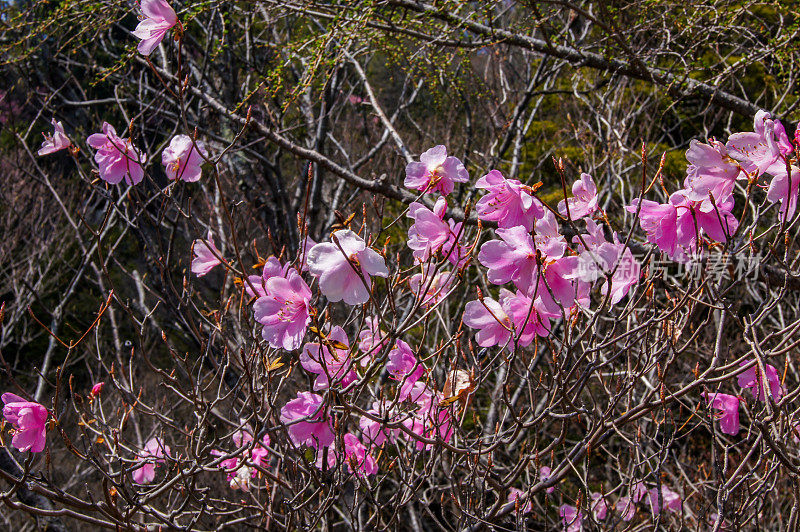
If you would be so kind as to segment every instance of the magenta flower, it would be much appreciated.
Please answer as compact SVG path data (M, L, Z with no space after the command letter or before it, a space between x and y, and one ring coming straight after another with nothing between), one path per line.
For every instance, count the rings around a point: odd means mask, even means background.
M222 263L221 259L222 255L215 245L212 238L212 233L209 231L207 239L198 239L193 242L192 246L192 250L194 257L191 264L191 271L200 277L205 275L210 272L213 268Z
M45 139L37 153L41 156L54 153L67 148L71 145L71 142L65 133L62 123L54 118L50 121L54 128L54 132L52 136L44 134Z
M677 234L677 209L672 203L662 204L649 200L641 200L641 208L638 215L640 224L647 235L648 241L657 245L667 255L672 256L676 255L678 241ZM635 214L639 205L639 199L634 199L632 204L625 209Z
M485 189L489 192L476 203L476 211L480 219L497 222L500 228L509 228L521 225L528 231L532 230L536 219L544 215L544 210L539 200L534 197L531 188L514 179L507 179L497 170L492 170L476 182L475 187Z
M299 348L302 342L307 327L311 320L311 290L303 279L294 269L290 268L285 276L273 276L266 281L265 288L265 295L257 299L254 305L255 319L263 326L262 335L271 347L292 350Z
M131 139L123 139L118 136L114 128L105 121L102 126L102 133L96 133L89 136L87 140L88 145L97 150L94 158L99 167L100 178L111 184L118 184L124 179L127 184L132 185L138 184L143 179L144 173L142 166L146 161L146 157L133 145Z
M351 230L339 230L333 234L334 243L317 243L308 253L309 273L319 278L320 291L332 302L343 301L349 305L360 305L370 300L371 276L388 277L388 272L384 259L375 251L367 247L363 239Z
M378 317L373 317L365 319L365 327L359 333L358 349L365 355L360 358L360 365L363 367L367 366L377 352L387 345L386 333L380 329L380 321Z
M630 500L629 496L619 497L615 506L616 511L622 513L622 520L626 522L632 520L635 514L636 510L634 502Z
M710 394L706 392L701 393L710 407L720 411L717 415L720 421L720 428L722 432L731 435L737 435L740 429L739 416L739 399L731 395L719 393Z
M497 229L496 233L502 240L489 240L483 244L478 255L478 261L488 269L487 276L490 282L494 284L503 284L512 281L521 289L530 287L538 277L538 271L536 247L533 239L523 226L516 226L508 229Z
M410 162L406 167L406 177L404 183L406 187L428 193L437 191L444 195L448 195L453 191L455 182L468 182L469 174L460 160L452 156L447 156L446 146L438 145L423 153L420 157L420 162Z
M349 341L345 332L341 327L335 326L327 337L322 338L322 343L312 342L304 344L300 359L302 367L308 371L317 375L314 385L314 390L316 391L330 388L332 383L341 387L346 387L357 379L357 375L354 370L349 348Z
M373 475L378 472L378 467L374 458L360 440L354 434L348 433L343 436L345 459L351 472L355 473L360 476Z
M791 176L790 178L784 166L782 170L776 172L774 177L770 183L767 193L767 199L772 202L780 202L780 211L788 219L792 218L797 208L798 195L798 191L800 187L800 168L793 165L791 167Z
M591 499L590 508L593 514L595 519L599 521L605 520L608 510L608 505L605 499L601 493L595 492L591 494Z
M425 367L417 361L415 354L407 343L398 339L388 355L386 370L393 379L401 382L401 388L399 394L399 400L405 400L412 392L414 386L422 377L425 373Z
M682 508L682 501L679 495L666 486L662 486L661 491L661 498L667 510L674 512L680 512ZM653 488L648 491L648 498L653 515L658 515L660 512L659 493L657 488Z
M104 382L99 382L95 384L94 384L90 392L91 396L96 397L100 395L102 391L104 386Z
M266 297L266 282L271 278L277 276L286 277L288 272L292 268L287 264L283 266L275 256L270 256L264 263L261 276L248 276L248 282L244 283L246 293L251 297Z
M437 305L446 298L451 288L455 277L453 273L447 270L439 271L434 274L436 267L429 264L423 266L423 273L416 273L409 278L409 286L411 290L420 300L422 304L429 307Z
M687 168L687 177L685 181L685 187L689 192L688 196L690 200L703 202L705 211L709 211L712 207L709 198L709 192L718 204L728 199L731 195L737 178L743 174L740 165L728 155L728 150L721 142L711 139L707 145L696 140L692 140L686 153L686 157L690 164Z
M532 512L532 502L529 496L525 500L525 492L513 487L509 489L509 494L507 499L509 503L514 503L518 514L524 514Z
M330 446L334 440L334 435L327 411L323 406L323 398L310 392L298 392L297 397L286 404L281 410L280 421L286 425L291 440L296 446L305 445L314 448Z
M161 439L157 438L151 438L145 445L144 449L140 452L135 461L142 464L132 471L132 476L134 483L141 484L151 483L155 477L155 467L160 463L165 463L164 457L169 456L170 452L169 446L165 445Z
M559 515L561 519L564 531L567 532L580 532L582 528L583 513L578 511L576 507L569 505L562 505L559 509Z
M546 481L550 479L552 474L551 468L547 466L542 466L540 469L540 477L541 481ZM555 491L555 486L551 486L545 489L546 493L550 494Z
M4 404L3 409L3 415L7 421L13 425L15 431L12 440L12 445L20 452L30 451L36 453L41 452L44 448L46 441L46 425L48 417L48 410L39 403L28 401L12 393L4 393L1 398Z
M422 204L414 202L409 205L407 216L415 221L408 231L408 245L413 251L413 255L418 262L425 262L448 242L450 234L450 227L443 219L447 206L445 199L441 197L437 201L432 211Z
M597 189L595 184L591 175L582 172L581 178L573 183L572 190L573 197L560 201L558 205L559 213L566 217L567 213L567 207L569 207L569 215L571 220L577 220L586 216L590 215L596 211L598 207Z
M137 48L142 55L148 56L153 50L163 39L167 31L177 23L177 15L171 6L164 0L141 0L141 8L144 15L145 19L140 22L132 33L137 38L142 39Z
M772 119L770 114L764 111L759 111L754 118L754 132L735 133L730 136L726 146L731 157L739 161L745 171L759 176L765 172L775 173L772 169L773 165L784 165L783 158L793 150L781 122Z
M379 422L371 419L363 415L359 420L359 426L362 432L362 437L372 446L382 446L387 440L394 442L400 429L389 429L385 427ZM376 416L380 416L382 411L381 404L376 401L368 412Z
M171 141L169 145L162 153L162 163L165 167L166 173L169 179L176 180L182 180L188 182L195 182L199 180L201 176L201 167L207 154L204 143L200 141L193 142L189 136L185 135L176 135Z
M757 363L744 361L739 365L743 366L753 364L750 368L738 375L738 382L739 386L746 389L750 389L754 397L761 401L765 401L765 395L762 386L763 379ZM781 385L777 370L773 365L765 364L766 379L770 389L770 394L773 399L777 401L783 396L784 391Z
M482 347L489 347L497 345L506 345L509 341L513 331L511 319L499 303L491 298L485 297L481 300L470 301L466 304L462 319L465 325L478 330L475 336L476 342Z

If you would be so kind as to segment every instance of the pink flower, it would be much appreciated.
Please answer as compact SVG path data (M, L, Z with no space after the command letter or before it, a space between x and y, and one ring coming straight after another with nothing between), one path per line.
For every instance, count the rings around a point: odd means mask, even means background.
M428 264L423 266L423 272L415 274L409 278L409 286L412 292L420 299L422 304L429 307L437 305L446 298L452 286L454 275L452 272L446 270L433 273L437 268L432 265Z
M406 177L404 183L406 187L428 193L438 191L443 195L448 195L453 191L455 182L468 182L469 174L460 160L452 156L447 156L446 146L438 145L423 153L420 157L420 162L410 162L406 167Z
M438 438L444 441L449 441L453 432L449 410L439 407L439 402L442 397L440 393L432 390L425 382L418 380L410 388L406 395L401 394L400 400L405 400L418 407L415 412L406 414L405 418L400 421L406 428L416 435L430 439ZM417 450L427 449L432 446L416 439L403 432L409 442L413 441Z
M349 341L345 332L341 327L335 326L327 337L322 338L322 343L312 342L304 344L300 359L302 367L308 371L317 375L314 385L314 390L316 391L330 388L332 383L341 387L346 387L357 379L357 375L354 371L349 349Z
M443 219L447 206L446 200L441 196L437 201L432 211L422 204L414 202L409 205L407 216L415 221L408 231L408 245L413 251L414 258L420 262L425 262L447 242L450 234L450 227Z
M390 429L385 427L379 422L371 419L363 415L359 420L359 426L362 431L362 437L372 446L381 446L388 440L394 442L400 429ZM381 409L381 403L376 401L368 412L376 416L381 416L385 409Z
M215 245L212 238L212 233L209 231L207 239L198 239L193 242L192 246L192 250L194 257L191 264L191 271L200 277L205 275L210 272L213 268L222 263L221 258L222 255Z
M511 319L499 303L491 298L486 297L481 300L471 301L466 304L462 319L464 324L479 331L475 335L476 342L482 347L489 347L497 345L506 345L509 341L513 332Z
M492 170L476 182L475 187L485 189L489 192L476 203L476 211L480 219L497 222L500 228L509 228L521 225L529 232L533 229L535 219L539 218L544 215L544 210L538 199L533 196L533 192L531 188L514 179L507 179L497 170Z
M104 386L104 382L99 382L95 384L94 384L91 390L91 396L96 397L100 395L102 391Z
M619 498L615 506L616 511L622 513L622 520L626 522L632 520L634 516L636 511L635 505L628 496L619 497Z
M682 501L679 495L666 486L662 486L661 491L661 498L665 506L669 511L676 512L680 512L682 508ZM648 498L653 515L658 515L660 512L659 493L657 488L653 488L648 491Z
M201 167L207 154L204 143L200 141L193 142L189 136L185 135L176 135L171 141L168 147L163 150L162 157L162 163L165 167L166 173L169 179L176 180L182 180L188 182L195 182L199 180L201 176Z
M690 191L689 199L707 204L705 211L710 210L709 193L713 196L716 203L720 203L728 199L731 195L737 178L743 175L740 165L728 155L728 151L724 145L718 141L711 139L708 145L693 139L686 153L686 157L690 164L687 168L686 188Z
M591 493L591 501L590 507L595 519L599 521L605 520L608 510L608 506L606 501L602 494L597 492Z
M362 366L366 365L375 353L386 345L386 333L380 329L380 321L378 317L366 318L366 327L359 332L359 339L358 348L364 353L370 356L364 357L361 362Z
M269 453L267 448L270 444L270 438L268 434L264 434L260 442L256 443L253 447L250 453L250 458L253 464L262 467L266 467L266 459ZM235 445L240 448L250 445L254 440L253 435L247 430L239 429L232 435L232 439ZM258 471L253 467L252 474L253 477L257 475Z
M550 467L546 466L542 466L540 469L540 481L548 481L551 477L552 471ZM555 491L555 486L551 486L545 489L546 493L550 494Z
M567 207L569 207L569 215L571 220L577 220L591 214L597 210L597 189L595 184L591 175L582 172L581 178L574 183L572 187L573 197L560 201L558 205L559 213L565 216L567 215Z
M280 421L286 425L291 440L296 446L305 445L315 448L330 446L334 440L334 435L322 397L310 392L298 392L297 397L286 404L281 410Z
M775 164L780 165L785 164L782 159L793 150L781 122L772 119L770 114L764 111L759 111L754 118L754 132L735 133L730 136L726 146L730 156L740 162L744 170L759 176L765 172L773 173L771 167Z
M641 207L639 211L639 223L647 235L648 241L655 244L665 253L670 256L675 256L677 243L677 209L672 203L662 204L649 200L641 200ZM632 204L625 209L635 214L639 205L639 199L634 199Z
M155 466L160 463L165 463L164 457L170 455L170 450L169 446L165 445L161 439L157 438L151 438L145 445L145 447L135 459L137 463L144 462L132 471L132 477L134 482L138 484L144 484L152 482L155 477Z
M351 433L347 433L343 437L345 456L345 460L347 463L350 471L362 476L367 475L373 475L377 473L378 469L376 461L359 439Z
M248 277L248 282L244 283L246 293L251 297L262 297L266 296L266 281L275 276L286 277L290 267L288 264L282 265L279 260L274 256L270 256L264 263L261 276L254 275Z
M143 179L144 171L141 165L146 162L146 158L138 149L134 147L130 139L123 139L118 136L114 128L105 121L102 126L102 133L96 133L89 136L87 140L88 145L97 150L94 158L99 167L99 173L101 178L111 184L119 184L124 178L127 184L132 185L139 183Z
M141 54L146 56L150 54L153 50L163 39L167 31L177 23L177 15L171 6L164 0L141 0L141 9L146 18L140 22L132 33L133 35L142 40L137 47Z
M487 276L490 282L494 284L503 284L512 281L521 289L530 287L538 277L538 269L536 247L533 239L523 226L516 226L508 229L497 229L496 233L502 240L489 240L483 244L478 255L478 261L488 269Z
M4 404L3 415L7 421L13 425L15 430L12 440L12 445L20 452L30 451L36 453L41 452L44 448L46 441L46 425L48 417L48 410L39 403L28 401L12 393L4 393L1 398Z
M559 509L559 514L561 518L563 526L565 532L579 532L582 528L582 520L583 516L582 512L579 512L576 507L569 505L562 505Z
M765 395L762 386L763 379L757 363L744 361L739 366L745 366L749 364L753 364L750 368L738 375L738 382L739 386L746 389L750 389L754 397L761 401L765 401ZM770 394L773 399L777 401L781 398L784 392L780 382L777 370L773 365L765 364L766 379L770 389Z
M52 136L45 134L44 133L45 139L37 153L41 156L54 153L67 148L71 145L71 142L65 133L62 123L54 118L50 121L54 128L54 132Z
M334 243L317 243L308 253L309 273L319 278L320 291L332 302L343 301L350 306L369 302L371 286L371 276L388 277L388 272L384 259L375 251L367 247L363 239L351 230L339 230L333 234Z
M791 165L791 178L784 168L776 173L768 188L767 195L767 199L772 202L780 202L780 211L788 219L792 218L797 208L798 194L798 190L800 187L800 170L797 166Z
M399 395L399 400L403 400L409 396L413 387L425 373L425 367L417 361L416 357L410 346L405 342L398 339L388 355L388 360L386 366L386 370L393 379L402 383Z
M311 290L299 274L292 268L287 271L286 277L274 276L265 282L265 295L257 299L254 305L255 319L263 326L262 335L271 347L292 350L299 348L302 342L307 327L311 320L311 307L310 302L312 295Z
M509 503L514 503L518 514L524 514L532 512L532 502L529 496L523 502L522 500L525 496L525 492L513 487L509 489L509 494L507 499Z
M710 394L704 391L702 394L706 400L710 407L720 411L718 415L722 432L731 435L737 435L740 429L739 418L739 399L731 395L719 393Z

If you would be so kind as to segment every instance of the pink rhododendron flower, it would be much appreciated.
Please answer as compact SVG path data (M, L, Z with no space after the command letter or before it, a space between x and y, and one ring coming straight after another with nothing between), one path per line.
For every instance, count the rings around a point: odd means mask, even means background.
M4 393L1 398L4 404L3 409L3 415L6 420L13 425L15 431L12 440L12 446L21 452L30 451L36 453L43 451L46 441L46 427L48 416L48 410L39 403L28 401L12 393Z
M496 221L500 228L509 228L521 225L528 231L532 230L536 219L541 217L544 213L544 209L538 200L534 196L531 188L514 179L507 179L497 170L492 170L476 182L475 187L485 189L489 192L476 203L476 211L480 219L487 221Z
M767 195L767 199L772 202L780 202L780 211L788 219L792 218L797 208L798 195L798 191L800 187L800 170L797 166L791 165L791 174L788 174L785 167L776 173L768 188Z
M193 143L192 139L186 135L176 135L171 141L168 147L163 150L162 157L162 163L165 167L166 173L169 179L174 180L182 180L188 182L195 182L199 180L201 176L201 167L207 154L204 143L198 140Z
M326 410L323 406L323 397L309 392L298 392L297 397L286 404L281 410L280 421L286 425L291 440L296 446L305 445L315 448L330 446L334 440L334 434Z
M167 31L177 23L177 15L171 6L164 0L141 0L141 8L145 18L140 22L132 33L136 38L142 39L137 48L140 53L146 56L150 54L153 50L163 39Z
M719 411L718 417L720 421L720 428L722 432L731 435L737 435L740 429L739 418L739 399L731 395L720 393L711 393L703 392L703 396L706 400L710 407Z
M779 121L771 119L771 115L763 110L756 113L754 120L754 132L747 132L735 133L730 136L726 145L730 156L740 162L744 170L757 176L769 171L774 164L783 165L782 157L790 153L793 149L782 125Z
M261 276L254 275L248 277L248 282L244 283L246 293L251 297L262 297L266 296L266 281L275 276L286 277L288 272L291 268L288 264L282 265L276 256L270 256L264 263Z
M552 471L550 467L546 466L542 466L540 469L540 477L541 481L548 481L551 477ZM550 494L555 491L555 486L551 486L545 489L546 493Z
M54 118L50 121L54 128L54 132L52 136L45 134L45 139L37 153L41 156L54 153L67 148L71 145L71 142L65 133L62 123Z
M427 384L418 380L410 388L407 394L399 400L405 400L418 407L416 411L406 416L401 422L408 430L417 435L429 439L440 439L444 441L449 441L453 432L449 410L438 406L442 398L442 394L431 389ZM417 450L431 448L433 444L427 444L403 432L409 442L413 442Z
M363 415L359 420L359 428L361 429L364 440L372 446L381 446L387 441L394 441L400 429L390 429L385 427L379 422L371 419ZM376 416L382 416L386 409L381 407L381 403L376 401L368 412Z
M594 518L599 521L605 520L608 510L608 505L605 499L601 493L595 492L591 494L591 499L592 501L590 505Z
M146 443L144 448L135 459L137 463L142 463L132 471L132 477L134 482L138 484L144 484L152 482L155 477L155 466L160 463L165 463L164 457L170 455L170 448L159 438L152 438Z
M135 185L143 180L144 172L142 166L146 161L146 157L133 145L131 139L123 139L118 136L114 128L105 121L102 126L102 133L96 133L89 136L87 140L88 145L97 150L94 158L99 167L100 178L111 184L119 184L123 179L130 185Z
M635 514L636 510L634 502L629 499L631 498L624 496L619 498L615 506L616 511L621 513L622 520L626 522L632 520Z
M345 332L341 327L335 326L327 337L323 339L323 343L312 342L306 343L300 356L301 366L308 371L317 375L314 385L314 390L316 391L330 388L331 384L345 387L356 380L357 376L354 370L349 350L349 341Z
M450 230L449 226L443 219L447 204L444 198L439 198L432 211L422 204L414 202L409 205L407 216L415 221L408 231L408 245L413 251L413 255L417 261L424 262L439 250L448 240Z
M517 514L524 514L528 513L532 511L532 502L528 496L523 503L523 499L525 495L525 492L513 487L509 489L509 494L507 499L509 503L514 503L517 508Z
M369 453L367 449L357 437L351 433L347 433L343 437L345 460L350 471L361 476L368 475L375 475L378 471L377 464L373 456Z
M398 339L388 355L386 370L393 379L401 382L402 384L399 396L399 400L403 400L407 398L411 392L413 387L425 373L425 367L421 364L419 364L415 355L410 346L405 342Z
M94 384L91 390L91 396L96 397L100 395L102 391L104 386L104 382L99 382L95 384Z
M753 364L749 369L743 372L738 375L738 382L739 386L746 389L750 389L754 397L761 401L765 401L765 395L762 385L763 379L758 364ZM766 379L770 390L770 394L773 399L777 401L783 396L784 391L781 385L777 370L773 365L765 364ZM745 361L740 364L742 367L752 363Z
M611 304L617 304L639 280L641 271L640 265L631 252L623 243L619 242L618 235L613 233L613 243L606 241L601 228L590 218L586 222L589 233L583 236L583 242L578 236L573 239L574 243L584 250L580 253L576 269L565 277L592 283L600 278L605 278L606 273L614 272L611 279ZM609 290L608 283L604 280L600 290L603 295L607 295ZM583 243L590 247L584 249Z
M210 272L213 268L222 263L220 257L223 255L215 245L212 238L212 233L209 231L207 239L198 239L193 242L192 247L192 251L194 255L191 265L191 271L200 277L205 275Z
M597 189L595 184L591 175L582 172L581 178L573 183L572 190L573 197L560 201L558 205L559 213L566 217L567 213L567 207L569 207L569 215L571 220L577 220L586 216L590 215L596 211L598 207Z
M662 486L661 491L661 498L667 510L674 512L680 512L682 508L682 501L679 495L666 486ZM659 493L657 488L653 488L648 491L648 499L653 515L658 515L660 512Z
M710 211L713 206L709 199L710 193L717 204L727 200L731 195L737 178L744 175L739 164L728 155L728 151L724 144L712 139L706 144L693 139L686 153L686 157L690 164L687 168L687 176L685 182L685 186L688 192L688 198L693 201L703 202L703 210Z
M447 156L446 146L438 145L423 153L420 157L420 162L410 162L406 167L406 177L403 186L428 193L437 191L444 195L449 195L453 191L455 182L468 182L469 174L460 160L452 156Z
M559 514L565 532L580 532L582 528L582 522L583 516L582 512L579 512L576 507L569 505L562 505L559 509Z
M483 244L478 255L478 261L488 269L487 276L490 282L494 284L504 284L511 281L520 286L530 287L538 276L537 253L533 239L523 226L517 226L506 229L497 229L496 233L502 240L489 240Z
M482 347L488 347L496 345L505 345L511 341L513 331L516 343L521 347L525 347L531 344L537 335L543 337L549 335L550 319L559 315L549 310L540 297L533 300L520 291L515 294L505 289L500 289L500 303L490 298L467 302L462 319L467 326L480 330L476 334L476 342ZM514 347L509 344L509 350Z
M373 352L383 348L386 344L386 333L380 329L380 322L379 318L374 316L365 320L365 327L359 333L359 340L358 347L362 352L367 353Z
M371 276L388 277L388 272L384 259L375 251L367 247L363 239L351 230L340 230L334 233L335 243L317 243L308 253L309 273L319 278L320 291L332 302L343 301L351 306L369 302L371 286Z
M265 295L257 299L254 305L255 319L263 326L262 335L271 347L292 350L299 348L311 319L311 290L299 274L293 269L289 269L285 276L273 276L266 281L265 288Z
M446 298L452 286L454 279L454 274L448 270L438 271L434 274L436 267L430 264L423 265L423 273L416 273L409 278L409 286L412 292L420 299L422 304L426 306L433 306L438 304Z

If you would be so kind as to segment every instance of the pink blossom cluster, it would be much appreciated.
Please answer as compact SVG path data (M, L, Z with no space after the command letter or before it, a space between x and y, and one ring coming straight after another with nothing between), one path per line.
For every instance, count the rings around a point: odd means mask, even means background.
M689 163L683 189L673 192L664 204L644 199L636 199L627 208L628 212L636 213L649 241L657 245L662 252L676 260L683 261L700 251L702 243L708 240L725 243L737 232L739 223L733 212L735 202L733 193L737 180L744 180L765 188L767 201L780 204L780 211L786 220L795 214L800 183L800 169L790 163L789 158L794 149L780 121L772 119L770 114L760 110L754 118L754 132L733 133L725 144L712 138L707 144L694 140L685 154ZM760 184L759 180L764 174L772 177L768 185Z

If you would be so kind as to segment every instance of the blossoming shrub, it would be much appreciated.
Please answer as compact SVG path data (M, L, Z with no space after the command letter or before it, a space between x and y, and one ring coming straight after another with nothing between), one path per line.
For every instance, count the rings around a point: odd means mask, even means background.
M439 144L408 162L393 209L353 208L313 236L309 211L310 187L297 193L307 201L292 223L298 237L291 248L274 246L271 234L254 235L243 228L251 214L238 211L237 190L221 186L222 159L237 142L222 146L187 129L161 140L161 155L145 152L132 125L124 139L106 122L84 139L54 118L38 156L71 158L82 186L104 198L107 211L92 229L93 247L85 251L106 287L96 313L67 332L46 331L65 355L50 386L31 391L11 377L3 394L4 446L11 463L0 475L17 489L27 486L68 518L106 528L449 529L602 529L742 526L742 517L769 501L744 495L750 484L784 487L797 480L797 377L789 361L797 345L798 316L766 320L793 281L790 272L774 268L795 258L788 236L794 229L799 178L796 150L779 121L760 111L750 131L690 144L683 188L671 190L643 159L640 193L622 206L604 201L601 176L569 172L556 161L564 195L553 203L538 195L539 184L506 178L499 168L470 168ZM170 30L183 45L179 16L164 0L144 0L137 36L141 55L152 54ZM158 282L147 285L138 271L142 257L121 258L113 253L123 238L108 231L119 220L127 220L160 270ZM91 351L95 381L81 384L68 377L68 361ZM95 490L57 482L67 459L78 466ZM15 503L9 491L2 502L35 515L51 515L42 506ZM114 357L89 344L113 343ZM753 251L758 244L771 251L759 260ZM714 274L710 266L724 257L726 267ZM196 206L213 195L220 199L211 206Z

